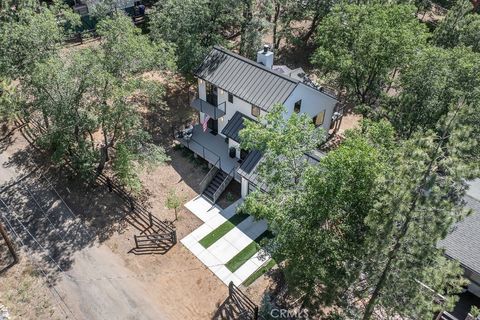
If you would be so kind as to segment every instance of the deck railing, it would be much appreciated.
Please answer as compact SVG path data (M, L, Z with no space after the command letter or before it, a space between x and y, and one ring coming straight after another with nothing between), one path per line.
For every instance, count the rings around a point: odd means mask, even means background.
M233 167L222 182L213 195L213 202L215 203L226 188L232 179L234 174L235 174L236 169L237 168Z
M202 180L199 185L200 185L200 192L203 193L203 192L207 187L210 183L213 178L218 171L217 165L219 165L220 158L212 167L206 175Z

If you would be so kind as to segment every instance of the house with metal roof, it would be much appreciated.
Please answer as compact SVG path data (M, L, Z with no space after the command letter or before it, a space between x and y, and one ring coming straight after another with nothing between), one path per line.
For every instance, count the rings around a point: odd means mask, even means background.
M335 95L314 83L301 68L291 69L285 66L274 66L274 53L266 46L258 52L255 62L216 45L196 70L194 74L198 82L198 90L190 105L199 112L199 123L190 128L188 134L181 136L181 142L196 154L212 164L212 169L202 182L201 187L205 196L215 202L231 180L234 179L242 184L242 196L244 197L253 189L257 189L255 169L262 156L257 152L248 152L241 148L239 133L244 127L244 120L256 121L260 117L270 112L273 106L279 103L284 105L286 109L284 116L288 118L294 113L308 114L315 126L323 128L327 131L338 127L341 120L338 103Z

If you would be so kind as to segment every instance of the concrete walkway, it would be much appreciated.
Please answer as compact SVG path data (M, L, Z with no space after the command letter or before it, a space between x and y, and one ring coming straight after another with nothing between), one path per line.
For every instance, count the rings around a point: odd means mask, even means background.
M198 242L204 237L222 224L234 215L238 206L242 203L243 199L237 201L224 210L217 206L212 206L210 202L201 196L198 196L184 206L205 223L180 241L218 277L227 285L231 280L236 285L240 285L244 281L267 261L269 257L263 252L258 252L233 273L225 266L226 263L252 242L267 229L267 224L265 220L255 221L253 217L249 217L243 221L214 243L209 248L205 248Z

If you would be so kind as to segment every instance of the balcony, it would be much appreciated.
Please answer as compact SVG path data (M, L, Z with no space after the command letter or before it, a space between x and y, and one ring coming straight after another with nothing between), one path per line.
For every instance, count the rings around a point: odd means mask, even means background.
M184 139L179 139L179 142L199 156L226 173L230 173L233 168L235 173L234 177L238 182L241 179L236 170L240 165L238 159L229 157L229 152L228 143L219 135L214 135L210 133L210 129L204 132L201 125L195 125L194 128L192 137L188 140Z
M226 103L224 102L218 105L214 105L197 97L191 102L191 106L195 109L201 112L208 114L212 119L216 120L222 117L226 114Z

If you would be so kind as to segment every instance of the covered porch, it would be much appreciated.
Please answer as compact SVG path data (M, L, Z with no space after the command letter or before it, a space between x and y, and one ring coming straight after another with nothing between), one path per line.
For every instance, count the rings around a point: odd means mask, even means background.
M223 171L227 174L231 172L235 179L240 183L241 178L236 171L240 165L239 159L230 157L228 143L225 138L218 134L212 134L209 128L204 132L201 125L198 124L193 127L193 134L191 138L187 139L182 138L178 139L180 143L191 150L197 155Z

